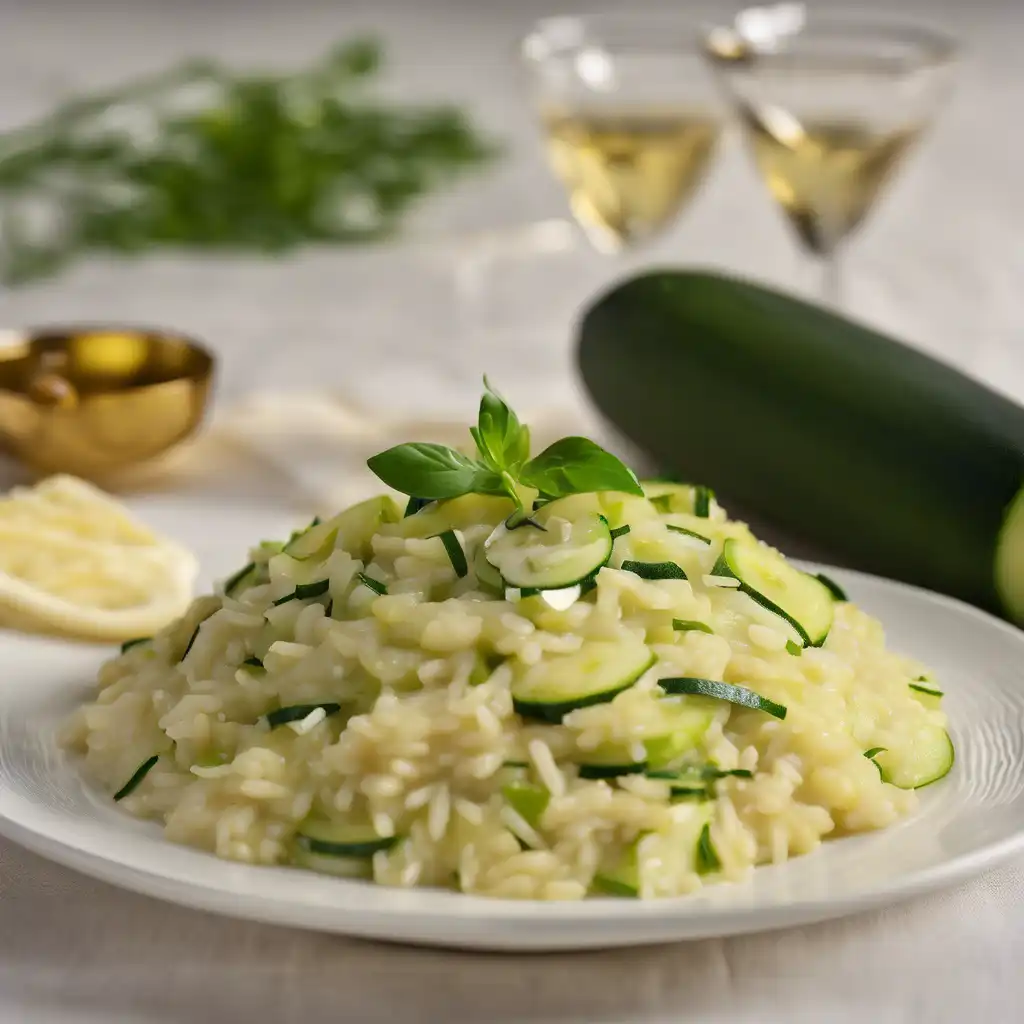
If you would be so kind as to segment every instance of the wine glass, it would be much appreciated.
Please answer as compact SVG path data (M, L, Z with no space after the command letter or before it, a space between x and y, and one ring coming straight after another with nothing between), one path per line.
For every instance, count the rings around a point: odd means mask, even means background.
M840 303L839 255L846 240L869 214L888 180L933 118L948 92L957 48L951 39L925 28L850 17L808 16L802 4L782 4L771 7L749 8L739 13L731 24L714 27L705 36L705 53L735 108L758 171L804 247L822 268L822 297L834 306Z
M572 212L597 250L613 253L652 237L670 225L706 177L722 127L721 103L700 54L698 24L689 16L631 13L542 19L523 41L522 54L532 74L535 97L546 138L551 166L568 191Z

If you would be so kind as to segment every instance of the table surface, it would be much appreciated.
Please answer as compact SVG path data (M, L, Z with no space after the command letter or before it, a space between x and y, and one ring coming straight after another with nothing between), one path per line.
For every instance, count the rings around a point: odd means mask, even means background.
M523 234L519 226L563 214L563 198L545 170L514 55L516 35L545 8L536 0L504 4L482 0L350 0L346 2L201 0L62 0L43 5L4 0L0 52L0 123L15 124L78 88L104 85L210 48L238 63L297 64L332 38L368 28L383 32L392 60L385 87L397 95L456 99L506 142L509 155L495 170L419 210L409 231L420 243L391 250L304 254L285 263L162 259L127 265L90 263L59 279L0 297L7 325L96 318L166 323L206 337L221 356L220 408L257 390L324 388L361 408L428 417L470 411L485 369L520 403L588 413L574 389L567 325L578 302L623 269L649 262L682 262L729 268L786 286L801 287L810 279L735 140L730 138L706 188L673 234L630 260L603 262L558 232ZM776 934L621 952L534 957L472 955L387 947L221 919L155 902L85 879L0 840L0 1022L350 1021L611 1024L670 1022L889 1022L1018 1021L1024 994L1024 864L1013 865L954 891L845 921ZM1020 61L1024 6L1014 1L941 5L918 0L902 10L946 23L968 43L958 89L951 104L844 259L850 310L1024 399L1020 282L1024 277L1024 134L1017 130L1024 92ZM278 481L243 472L222 449L207 448L208 461L181 479L198 491L248 487L251 500L283 500ZM481 266L464 233L499 228L477 317L460 321L453 295ZM895 5L872 0L859 6L891 13Z

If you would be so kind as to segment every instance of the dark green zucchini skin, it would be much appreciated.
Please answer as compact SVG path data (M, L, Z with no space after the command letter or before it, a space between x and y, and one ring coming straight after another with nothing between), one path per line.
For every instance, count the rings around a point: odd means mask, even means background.
M656 271L619 283L587 308L579 325L577 357L584 382L601 413L671 477L708 484L781 530L804 538L839 563L943 592L1021 622L1023 609L998 593L994 578L997 543L1006 512L1024 482L1024 409L941 362L849 319L754 284L708 272Z

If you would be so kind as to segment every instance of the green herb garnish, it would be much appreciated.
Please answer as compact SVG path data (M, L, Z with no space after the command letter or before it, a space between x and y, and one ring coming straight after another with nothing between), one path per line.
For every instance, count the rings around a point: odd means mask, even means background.
M713 635L714 633L713 629L704 623L696 620L673 619L673 629L677 631L697 631Z
M705 824L702 829L697 844L696 866L698 874L706 874L714 872L721 868L721 861L712 841L710 833L710 824Z
M327 56L300 73L234 73L214 61L193 61L113 91L69 102L44 119L0 137L0 195L8 202L0 234L5 258L0 273L5 284L28 281L59 270L83 252L101 250L125 255L165 247L278 252L309 244L346 244L381 238L393 232L406 210L421 196L495 154L492 146L480 139L461 112L446 106L401 106L365 96L365 84L381 66L381 49L373 40L358 39L334 48ZM59 211L61 226L57 235L40 233L31 214L38 208Z
M710 697L763 712L784 720L788 712L786 707L744 687L717 680L713 680L696 677L670 677L659 679L658 684L668 695L694 695Z
M933 697L940 698L944 696L944 692L939 690L924 686L917 683L912 683L908 685L910 689Z
M454 530L449 529L436 536L441 540L457 577L462 578L468 574L468 562L464 551Z
M791 639L786 640L785 650L791 655L794 656L802 656L803 646L799 644Z
M115 802L120 801L134 791L159 759L159 755L153 755L138 767L129 780L112 796Z
M328 592L330 585L329 578L311 583L296 585L294 591L274 601L273 606L279 606L294 600L304 600L318 597Z
M287 706L268 713L266 719L268 726L272 729L290 722L301 721L319 708L323 709L328 717L340 711L341 707L339 703L328 702L322 703Z
M711 543L710 538L690 529L680 526L672 524L665 524L666 528L670 531L696 539L707 545ZM651 499L652 503L658 499ZM665 511L671 511L669 508Z
M699 786L670 786L670 797L673 802L683 800L690 799L705 800L710 799L712 795L707 787Z
M529 430L485 378L485 391L480 404L477 425L469 429L477 450L473 456L443 445L426 442L414 442L395 446L368 459L368 466L385 484L404 494L428 500L450 499L470 493L509 497L517 507L513 523L522 523L534 490L545 501L572 494L611 490L642 496L642 489L634 474L619 459L584 437L570 437L557 441L531 460L529 456Z
M710 514L710 508L714 493L710 488L702 485L697 485L694 490L694 515L700 518L708 518Z
M708 765L701 768L701 773L704 778L714 780L729 777L734 777L748 779L753 779L753 771L746 769L721 769L714 765Z
M199 634L201 627L202 621L195 626L194 630L189 639L179 660L179 664L186 658Z
M387 595L387 585L384 583L362 572L357 572L356 577L360 582L379 596Z

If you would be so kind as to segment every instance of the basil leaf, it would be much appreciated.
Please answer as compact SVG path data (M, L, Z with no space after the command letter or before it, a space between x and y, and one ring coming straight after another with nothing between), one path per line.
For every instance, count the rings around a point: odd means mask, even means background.
M501 485L497 475L486 470L478 462L447 446L432 443L416 442L395 446L370 458L367 462L369 469L386 484L399 492L422 499L431 500L457 497L474 491L482 475L485 483L498 482L492 486Z
M634 473L616 457L588 439L580 437L568 437L556 442L523 466L519 475L521 482L537 490L547 498L556 498L572 494L602 491L617 491L643 496L643 491Z
M485 390L480 402L477 427L470 429L484 462L495 471L507 470L515 473L529 457L529 429L521 424L513 410L493 388L485 376Z

